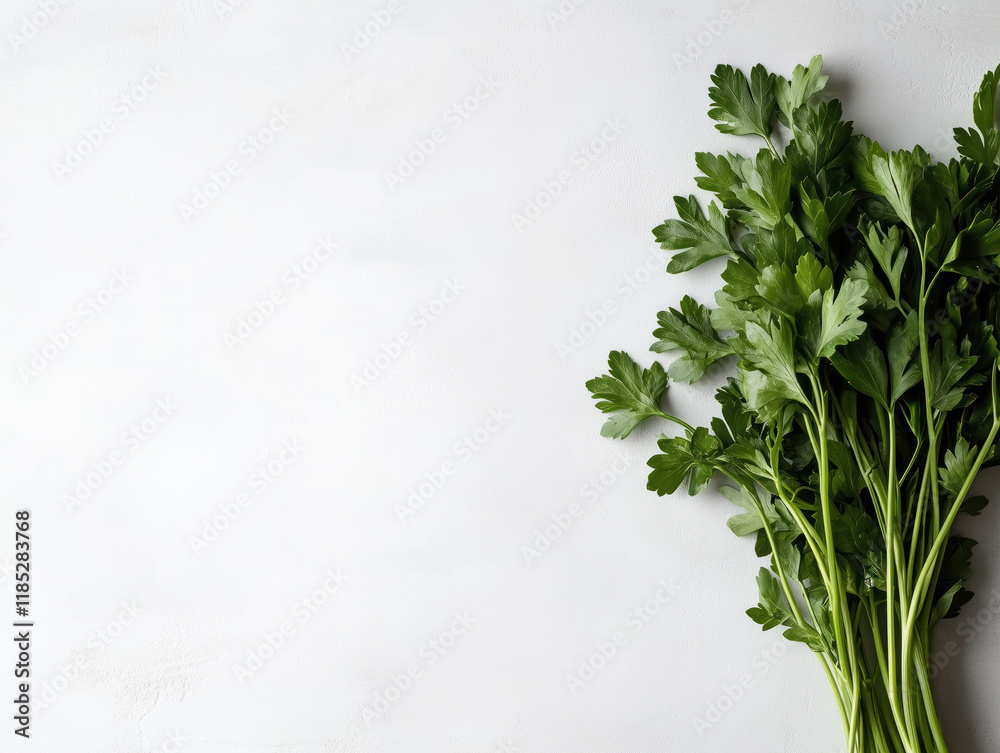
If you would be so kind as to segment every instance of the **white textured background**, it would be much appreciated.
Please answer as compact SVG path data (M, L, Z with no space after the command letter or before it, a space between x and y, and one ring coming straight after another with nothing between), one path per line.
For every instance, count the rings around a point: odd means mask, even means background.
M0 13L0 299L3 409L0 625L10 617L13 508L28 507L34 514L34 738L13 738L10 703L4 702L0 749L50 753L261 752L473 753L591 751L842 751L841 732L825 680L807 650L760 631L741 611L756 602L753 547L724 528L732 508L717 494L659 499L645 490L644 460L654 451L652 427L617 445L604 438L583 381L604 371L608 349L624 347L647 366L655 313L690 290L705 301L717 285L717 265L679 279L665 276L649 230L672 211L670 197L693 190L693 151L756 148L751 140L718 135L707 118L709 74L718 61L784 72L822 52L831 84L859 129L895 148L921 142L939 157L951 154L950 128L971 123L971 97L984 71L997 65L1000 16L991 2L860 2L528 0L495 2L280 0L6 0ZM991 753L1000 738L1000 619L973 610L942 630L962 647L939 684L947 729L960 753ZM995 509L980 519L976 608L999 582ZM681 386L669 393L669 407L690 421L708 420L713 385ZM226 339L275 291L282 302L236 346ZM0 630L0 698L12 697L10 627ZM386 178L422 143L429 154L399 183ZM428 478L441 481L419 508L401 518L401 507ZM223 185L196 214L182 209L212 182ZM619 644L606 662L598 651L618 634Z

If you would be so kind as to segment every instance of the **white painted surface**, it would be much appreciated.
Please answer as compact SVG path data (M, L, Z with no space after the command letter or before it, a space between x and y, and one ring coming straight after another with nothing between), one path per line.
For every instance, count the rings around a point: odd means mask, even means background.
M670 196L693 190L693 150L748 149L749 141L719 135L706 116L708 75L718 61L787 72L819 51L856 127L895 148L919 143L947 155L950 127L971 123L971 93L997 60L998 10L989 2L889 4L853 2L618 2L538 0L487 3L401 0L395 15L381 2L247 0L221 15L210 0L74 0L65 4L10 0L0 12L0 189L3 442L0 560L10 561L13 508L34 511L35 698L34 739L13 742L6 708L2 749L86 753L179 750L415 753L525 751L842 751L842 736L825 681L808 652L762 632L741 612L756 601L753 552L723 526L732 509L718 494L660 499L645 491L644 461L653 450L653 428L616 445L597 436L601 422L582 384L603 370L608 349L624 347L645 363L656 312L690 290L705 300L716 285L717 266L680 279L662 275L649 230L671 212ZM947 726L962 753L996 751L999 627L990 619L964 646L941 686ZM689 420L706 421L712 412L712 385L674 388L670 406ZM995 508L977 554L980 593L998 585ZM115 451L122 461L85 501L68 511L65 495ZM233 353L224 339L274 290L285 297ZM73 322L78 334L26 384L17 370ZM511 219L562 173L560 196L520 233ZM581 515L528 566L523 548L578 504ZM441 468L455 472L402 524L395 509ZM616 654L574 693L566 680L618 632ZM390 187L385 174L428 138L434 150L403 184ZM568 358L556 351L609 299L616 309ZM72 174L59 178L53 168L106 119L104 133ZM286 625L281 647L250 678L236 676L239 666ZM749 689L701 735L695 724L745 676ZM368 724L363 715L412 666L419 676ZM227 185L189 222L180 207L212 180ZM357 55L344 48L374 15L392 20ZM252 475L279 456L286 441L301 445L272 484ZM89 303L122 269L129 280L100 312L85 313ZM0 635L4 699L13 691L11 645ZM217 538L196 554L191 542L228 509ZM386 366L359 394L352 382L375 359ZM268 125L283 128L260 150L244 140ZM322 263L307 262L320 237L339 245ZM645 623L631 613L658 595L665 604ZM325 586L333 595L313 612L301 601ZM613 484L594 496L585 487L612 467ZM614 137L600 155L579 152L602 134ZM4 573L2 623L8 622L12 577ZM410 337L397 358L378 358L399 336ZM500 412L479 440L474 454L459 447ZM143 441L122 436L154 414ZM133 108L119 98L138 85L145 97ZM650 259L658 269L646 282L631 283ZM296 264L317 267L293 290ZM467 119L453 109L469 97L479 100ZM30 39L10 38L42 18Z

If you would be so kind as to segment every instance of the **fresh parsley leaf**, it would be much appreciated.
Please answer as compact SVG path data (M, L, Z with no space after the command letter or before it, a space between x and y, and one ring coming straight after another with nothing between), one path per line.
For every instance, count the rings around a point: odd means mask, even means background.
M689 296L682 298L680 311L671 308L656 315L660 326L652 333L657 340L650 349L656 352L664 353L680 350L684 354L672 363L668 373L674 381L691 383L699 380L712 365L732 354L732 350L719 336L712 324L709 310Z
M889 376L885 357L869 333L865 333L859 339L847 344L831 356L834 366L850 383L858 391L874 399L885 409L889 410L888 396Z
M776 313L780 313L789 319L793 318L795 313L802 309L804 300L796 283L795 275L787 265L782 263L769 266L763 270L755 289L764 305L770 305Z
M797 65L794 70L790 81L780 76L776 77L775 93L779 109L778 118L783 125L790 126L795 111L800 107L808 102L824 88L828 80L828 76L821 75L822 63L822 56L817 55L812 58L807 66Z
M649 369L641 369L629 355L620 351L612 351L609 356L610 374L597 377L587 382L587 388L598 402L596 407L603 412L613 414L600 430L603 437L626 438L636 426L647 418L663 415L658 403L667 387L667 377L661 365L655 361Z
M840 228L847 217L854 203L853 192L837 193L822 200L804 190L801 202L805 220L803 230L809 236L824 250L829 250L829 238L832 232Z
M832 290L834 282L833 272L814 256L806 255L799 260L795 273L795 283L802 300L806 301L816 292L824 294L828 291Z
M731 208L741 206L733 190L743 183L742 175L737 173L732 164L738 164L743 159L732 156L715 155L698 151L695 155L696 166L702 171L703 175L695 177L695 182L699 188L716 194L724 207Z
M661 496L674 493L682 483L687 480L690 494L694 495L703 490L712 478L720 458L721 447L717 439L703 427L696 429L689 437L661 437L657 443L662 454L654 455L647 463L653 469L648 478L647 488Z
M821 304L818 289L813 293L807 303L807 311L812 315L807 319L806 336L809 352L812 358L830 358L838 347L858 338L865 331L866 323L861 319L867 286L862 280L845 280L835 296L833 289L827 289L822 295Z
M863 231L863 237L871 254L889 281L895 299L898 303L900 297L902 280L907 254L906 249L902 247L902 235L898 226L891 226L887 232L883 232L878 223L870 223Z
M847 278L864 282L867 287L864 308L866 312L873 311L878 308L889 309L895 306L899 309L899 304L886 289L881 280L869 262L860 257L846 273Z
M986 73L980 87L973 100L973 109L974 121L978 130L972 129L954 128L954 134L960 154L985 165L995 165L1000 155L1000 135L995 128L996 97L997 85L1000 80L1000 66L996 70Z
M800 259L812 253L812 245L797 226L786 216L785 221L777 223L771 228L757 228L756 232L745 235L741 238L742 248L754 257L757 269L762 269L775 264L785 264L794 269Z
M901 399L906 392L920 382L922 377L920 367L914 357L918 339L917 329L918 325L917 313L913 312L904 322L893 326L887 337L887 360L890 392L889 399L890 404L894 404Z
M796 400L808 405L808 401L799 384L795 366L794 337L794 328L786 323L775 323L766 329L750 322L746 327L744 337L747 346L741 354L744 360L752 363L753 367L767 376L770 390L779 393L787 400Z
M744 487L723 486L720 490L722 494L734 504L747 511L730 517L727 524L734 534L741 537L753 534L765 527L765 521L774 530L781 531L787 528L785 522L778 513L769 495L765 493L762 497L756 499L750 495Z
M797 108L790 122L794 138L786 151L786 157L793 169L795 175L801 179L812 176L819 178L823 172L843 166L851 156L850 148L853 131L853 122L842 120L842 109L839 101L834 100L816 107L806 106Z
M808 405L800 389L796 391L790 388L789 384L761 371L747 370L740 372L741 388L746 396L746 405L756 415L760 422L769 425L775 425L785 413L788 408L797 405Z
M723 133L738 135L756 134L768 140L772 132L772 120L776 106L775 89L776 78L774 74L768 74L761 64L752 69L749 83L743 72L728 65L719 65L711 78L714 85L708 90L713 106L708 113L711 118L717 121L716 128Z
M822 653L828 649L819 632L810 626L807 625L803 626L794 626L784 631L782 636L791 641L800 642L805 644L815 652Z
M766 631L780 625L791 625L792 617L789 603L779 584L777 579L768 569L761 567L757 579L760 595L760 601L758 606L748 609L747 614Z
M750 211L734 210L733 214L743 223L766 229L770 229L782 221L791 209L791 170L788 164L775 157L768 150L760 150L758 154L752 170L748 171L745 184L734 189L733 193L743 206L748 207Z
M971 344L968 340L964 340L960 350L953 340L939 340L935 345L929 359L928 385L932 395L932 406L938 410L952 410L960 404L965 394L962 383L966 376L978 360L977 356L970 354Z
M997 84L1000 79L1000 66L998 68L985 74L979 89L973 99L973 113L976 126L983 134L995 129L996 101Z
M975 460L978 448L972 447L964 437L959 437L953 449L947 450L944 461L944 467L939 469L939 479L942 487L954 495L958 495L967 478L970 474Z
M910 229L915 231L912 210L913 191L918 177L914 153L900 150L888 153L884 156L875 156L872 160L872 172L878 184L880 193L889 203L897 215Z
M941 620L958 616L961 607L972 598L972 594L963 585L972 578L974 573L971 566L972 552L978 542L965 537L953 535L948 540L935 593L935 602L929 618L929 625Z
M950 271L976 276L977 269L986 259L995 261L1000 255L1000 224L989 211L980 211L969 226L958 233L942 263Z
M720 441L725 450L737 441L743 439L751 424L751 415L744 405L744 401L734 381L730 380L728 384L717 391L716 397L721 406L722 416L713 418L712 423L712 428L716 436Z
M681 220L667 220L653 231L655 239L663 249L681 251L672 258L667 267L668 272L677 273L689 270L711 259L733 254L727 221L716 204L712 202L709 207L709 212L707 220L693 194L686 199L682 197L674 197L675 205Z

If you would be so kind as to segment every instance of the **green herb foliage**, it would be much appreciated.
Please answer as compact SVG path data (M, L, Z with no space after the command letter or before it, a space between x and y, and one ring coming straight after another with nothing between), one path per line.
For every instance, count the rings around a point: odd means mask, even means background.
M813 650L832 686L851 752L918 753L947 750L929 686L930 630L938 620L955 616L968 599L973 541L952 532L959 514L978 515L987 501L969 490L981 469L996 462L1000 421L997 330L1000 325L1000 223L998 219L1000 137L994 113L1000 68L986 75L974 99L972 128L955 128L960 158L935 163L923 149L887 151L877 142L854 133L837 100L822 100L825 81L818 56L787 79L755 66L748 76L725 64L712 75L710 116L722 132L764 141L755 156L696 154L697 186L718 198L704 211L694 196L675 198L677 215L652 231L663 248L675 252L666 270L676 274L721 257L726 260L713 308L688 298L658 314L652 351L676 355L667 372L657 363L644 370L622 351L610 354L610 373L587 383L608 419L601 434L622 439L647 418L668 419L680 428L678 436L660 435L647 487L662 496L684 487L693 495L721 478L723 494L742 510L728 521L733 533L754 537L756 553L769 562L757 575L761 601L746 612L753 621ZM689 384L735 364L735 375L716 393L722 414L707 428L695 428L660 409L668 379Z

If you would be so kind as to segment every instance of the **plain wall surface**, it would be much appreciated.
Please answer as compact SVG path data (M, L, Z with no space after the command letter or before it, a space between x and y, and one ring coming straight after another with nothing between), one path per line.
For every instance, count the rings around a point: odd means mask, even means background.
M645 463L663 426L644 427L622 442L607 440L583 382L605 371L608 350L623 348L648 367L656 313L688 294L710 303L720 265L672 278L649 230L673 214L672 196L694 192L694 151L756 151L758 141L719 134L707 116L709 75L720 61L787 74L818 52L854 126L892 149L922 144L937 157L952 156L951 128L972 125L971 99L984 72L1000 63L1000 12L992 2L611 2L607 0L437 1L8 0L0 11L0 336L2 407L0 625L12 615L13 510L32 510L33 739L14 739L7 707L0 748L55 753L219 753L784 752L837 753L846 749L829 688L811 652L757 626L742 613L757 602L752 541L734 538L724 523L736 510L717 491L660 498L646 490ZM997 508L975 521L977 600L937 635L959 647L936 682L945 725L955 752L990 753L1000 747L1000 643ZM709 421L717 380L671 387L664 405L692 423ZM0 698L14 693L12 627L0 630Z

